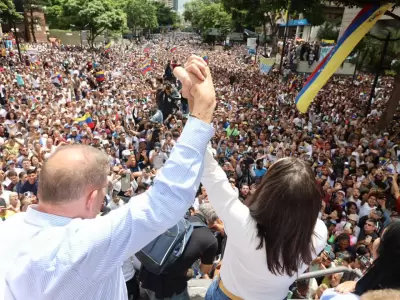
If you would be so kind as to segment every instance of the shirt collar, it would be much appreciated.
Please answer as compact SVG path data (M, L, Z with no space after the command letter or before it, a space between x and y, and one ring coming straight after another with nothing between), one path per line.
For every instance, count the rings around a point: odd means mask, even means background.
M28 223L41 227L52 227L54 226L59 227L64 226L70 223L72 219L70 218L65 217L41 212L37 209L37 205L32 205L28 207L28 208L25 215L25 221Z

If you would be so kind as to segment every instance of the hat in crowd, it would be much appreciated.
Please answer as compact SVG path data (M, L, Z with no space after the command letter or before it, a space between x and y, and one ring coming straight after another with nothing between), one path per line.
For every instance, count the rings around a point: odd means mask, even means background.
M139 141L139 142L143 142L147 143L147 140L143 138L142 137Z
M68 124L66 124L65 123L64 128L68 129L72 127Z
M22 133L20 132L18 132L14 135L19 136L17 135L22 135Z
M345 192L342 190L340 190L336 193L339 193L343 195L344 196L345 196Z
M12 160L9 160L7 163L7 165L15 164L16 163Z
M359 216L355 214L351 214L347 216L347 219L355 222L358 222L359 217L357 217Z
M71 131L74 132L74 131L77 132L78 131L76 127L71 127Z
M159 147L160 148L161 147L161 143L157 142L154 144L154 147Z
M100 139L100 137L98 136L94 136L93 139L101 140Z

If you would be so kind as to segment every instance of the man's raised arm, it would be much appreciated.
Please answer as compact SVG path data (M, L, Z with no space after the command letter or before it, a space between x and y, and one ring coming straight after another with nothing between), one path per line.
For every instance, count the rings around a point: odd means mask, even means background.
M160 234L177 223L184 215L193 202L200 183L200 178L203 172L203 160L209 141L215 132L210 124L215 106L215 93L210 72L207 66L200 57L191 57L183 68L174 69L175 76L183 83L183 96L188 99L191 114L179 140L174 147L169 158L155 179L154 184L148 192L131 199L128 205L112 212L108 215L99 219L91 220L85 220L87 226L82 227L77 234L77 243L86 245L88 252L83 265L80 261L80 270L85 276L98 277L107 276L114 266L121 265L123 261L134 254ZM89 255L96 252L105 253L99 262L99 255ZM84 267L90 264L91 268Z

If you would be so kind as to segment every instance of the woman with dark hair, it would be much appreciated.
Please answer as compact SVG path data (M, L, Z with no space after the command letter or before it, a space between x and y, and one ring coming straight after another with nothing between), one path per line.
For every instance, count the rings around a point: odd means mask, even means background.
M321 299L325 300L329 299L334 300L349 299L358 299L358 297L371 290L392 289L400 289L400 260L398 259L400 256L400 221L395 221L388 226L384 231L383 235L379 243L378 240L373 244L373 252L376 251L373 255L375 259L371 266L359 281L348 281L335 288L335 295L332 290L325 292ZM351 292L354 294L347 294Z
M247 206L240 201L236 192L232 189L224 171L220 168L209 150L206 156L203 176L201 181L206 189L210 201L218 215L224 222L224 230L228 237L220 275L213 283L207 292L206 299L249 299L253 300L278 299L283 299L287 296L289 287L296 279L298 275L303 273L311 262L323 249L326 244L327 236L327 230L325 224L317 218L321 207L321 188L316 184L315 177L310 167L302 160L294 158L286 158L276 161L269 169L258 188L249 199Z
M16 124L17 120L16 114L12 111L11 111L6 114L6 120L4 123L5 126L10 135L15 135L18 131L17 122Z

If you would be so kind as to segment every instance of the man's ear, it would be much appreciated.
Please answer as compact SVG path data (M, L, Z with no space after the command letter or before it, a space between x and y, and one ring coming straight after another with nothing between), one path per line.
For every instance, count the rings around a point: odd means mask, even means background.
M98 190L93 190L88 196L86 200L86 209L92 213L96 204L96 200L98 196Z

